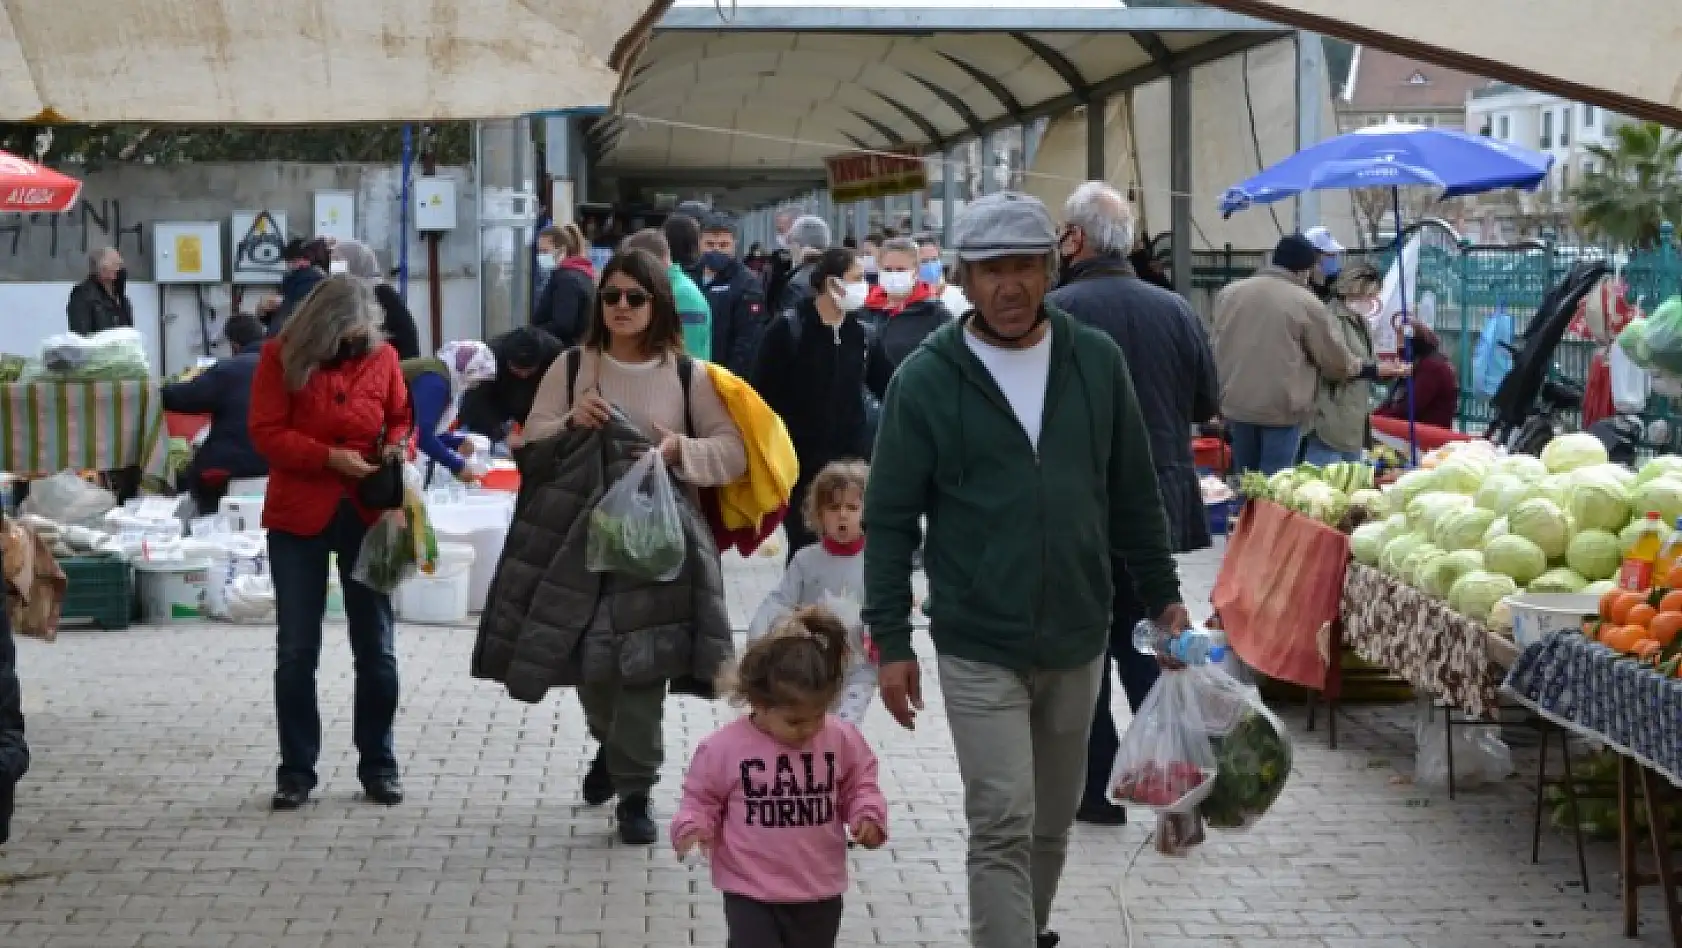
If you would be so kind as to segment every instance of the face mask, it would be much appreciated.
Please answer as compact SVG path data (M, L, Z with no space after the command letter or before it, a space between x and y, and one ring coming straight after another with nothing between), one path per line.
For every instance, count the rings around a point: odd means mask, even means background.
M1337 276L1342 271L1341 262L1338 257L1332 256L1328 256L1321 259L1321 270L1325 277L1329 279Z
M914 290L917 280L917 275L907 271L888 271L879 274L878 284L890 297L900 297L908 295Z
M918 276L924 281L932 285L941 283L944 279L944 270L942 265L938 260L924 261L919 266Z
M343 260L335 259L330 262L328 270L330 275L340 275L348 273L348 262Z
M537 254L536 261L539 270L548 271L555 269L557 265L556 257L553 253Z
M704 271L715 275L724 272L735 259L730 255L719 251L709 251L700 257L700 264Z
M859 257L858 261L861 267L866 274L872 274L877 272L877 264L874 256L865 255Z
M836 302L844 312L852 312L862 308L867 300L870 287L866 281L861 281L845 283L841 285L842 292L838 294L832 293Z

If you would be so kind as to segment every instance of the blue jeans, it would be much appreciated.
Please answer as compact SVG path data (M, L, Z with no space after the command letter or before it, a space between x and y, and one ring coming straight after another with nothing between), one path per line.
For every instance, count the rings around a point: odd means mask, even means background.
M351 579L366 529L354 507L346 499L320 534L306 537L270 529L268 543L278 620L275 692L281 759L276 779L281 786L311 789L318 783L315 767L320 752L321 730L316 684L328 587L329 558L336 553L355 672L353 738L360 757L358 774L363 783L399 775L391 731L400 693L390 598Z
M1301 439L1299 426L1271 426L1229 421L1227 425L1232 446L1234 468L1236 473L1256 471L1269 475L1294 466Z
M1116 590L1109 646L1104 662L1103 673L1088 741L1086 784L1082 799L1083 805L1096 805L1106 800L1107 785L1119 746L1119 734L1111 708L1111 664L1119 671L1121 686L1134 714L1159 679L1160 669L1154 656L1143 654L1134 647L1132 639L1134 626L1144 617L1145 609L1138 599L1126 570L1117 569L1116 574Z
M1303 461L1318 466L1323 466L1339 462L1356 462L1362 459L1364 453L1357 451L1353 452L1341 451L1332 447L1319 438L1317 434L1311 432L1305 437L1303 445Z

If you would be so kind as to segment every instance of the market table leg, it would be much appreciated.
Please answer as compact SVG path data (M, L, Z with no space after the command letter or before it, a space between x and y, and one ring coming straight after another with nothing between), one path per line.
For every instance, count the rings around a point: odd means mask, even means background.
M1638 831L1633 818L1633 761L1620 754L1618 760L1618 800L1620 867L1625 937L1634 938L1638 933L1638 888L1635 835Z
M1551 729L1546 721L1542 721L1539 726L1541 737L1539 752L1539 761L1536 784L1536 794L1533 826L1532 865L1539 863L1539 854L1545 796L1544 792L1547 780L1547 757L1548 741Z
M1549 730L1558 735L1563 759L1564 786L1570 819L1572 824L1579 869L1584 892L1589 892L1589 875L1586 865L1584 838L1578 803L1577 787L1572 768L1569 735L1565 729L1548 726ZM1546 748L1546 734L1544 734L1543 747Z
M1449 800L1454 800L1456 796L1455 765L1454 761L1453 706L1444 706L1446 745L1447 782Z
M1656 802L1658 786L1649 767L1642 766L1639 770L1639 776L1657 868L1658 882L1674 944L1682 945L1682 916L1679 912L1669 840L1669 830L1662 806Z

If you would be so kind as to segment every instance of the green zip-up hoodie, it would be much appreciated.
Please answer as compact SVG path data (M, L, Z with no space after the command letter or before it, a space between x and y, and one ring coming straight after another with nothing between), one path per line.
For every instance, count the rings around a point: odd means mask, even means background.
M1018 670L1072 668L1088 663L1105 651L1112 622L1114 563L1124 562L1151 616L1181 599L1145 427L1122 352L1112 339L1046 304L1052 348L1041 435L1037 452L988 370L967 347L957 320L936 331L899 367L887 389L866 497L865 619L883 663L915 659L911 641L912 555L921 540L920 517L929 523L923 559L931 590L926 608L938 653Z

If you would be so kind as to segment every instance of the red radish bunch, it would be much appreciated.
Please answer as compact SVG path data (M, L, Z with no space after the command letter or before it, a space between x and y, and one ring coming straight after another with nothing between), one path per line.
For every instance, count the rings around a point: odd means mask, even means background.
M1138 767L1125 772L1116 780L1112 793L1113 798L1118 802L1154 807L1165 807L1176 803L1208 780L1210 776L1195 765L1184 761L1165 762L1147 761Z

